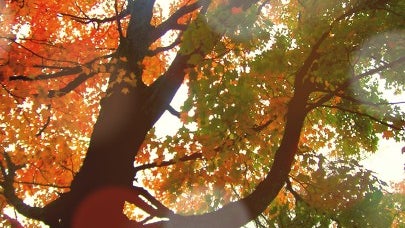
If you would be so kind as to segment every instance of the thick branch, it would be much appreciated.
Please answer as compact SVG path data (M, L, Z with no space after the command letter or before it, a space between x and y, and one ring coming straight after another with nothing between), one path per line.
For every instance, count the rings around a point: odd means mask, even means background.
M291 180L287 179L286 184L286 188L294 197L297 202L302 202L306 203L300 195L293 189L292 185Z
M318 51L320 47L326 40L329 36L330 33L336 24L342 20L352 15L362 9L361 7L357 7L359 8L354 8L345 13L338 17L331 23L326 31L324 31L317 41L312 45L311 51L309 55L305 60L301 68L297 71L296 76L300 80L296 80L296 83L297 83L301 83L310 70L312 65L320 56L318 52ZM297 84L295 86L295 87L299 85Z
M62 96L67 94L75 89L88 79L96 75L96 73L92 73L88 74L82 73L64 87L56 91L54 90L50 90L48 94L49 99L50 98Z
M310 92L306 91L302 86L297 89L289 104L289 108L286 117L286 125L283 137L280 146L275 155L274 162L269 173L265 178L250 195L243 199L231 203L216 211L201 215L185 216L178 218L170 218L170 221L159 223L163 227L167 226L172 227L239 227L252 220L265 210L273 199L275 198L287 179L297 149L301 131L306 114L305 104Z
M5 162L7 166L0 162L0 169L4 179L4 181L0 183L4 190L3 194L9 204L13 206L17 211L25 216L39 220L44 220L43 215L43 209L38 207L32 207L24 203L22 199L19 198L16 194L14 186L14 181L15 175L17 170L22 167L16 165L12 162L10 157L7 153L3 151L2 154L4 158Z
M178 19L179 19L185 15L190 13L198 9L203 5L209 4L212 0L200 0L192 4L186 5L180 8L165 21L155 28L152 34L151 33L151 38L154 42L155 41L161 37L167 32L170 30L184 30L188 27L187 26L178 24Z

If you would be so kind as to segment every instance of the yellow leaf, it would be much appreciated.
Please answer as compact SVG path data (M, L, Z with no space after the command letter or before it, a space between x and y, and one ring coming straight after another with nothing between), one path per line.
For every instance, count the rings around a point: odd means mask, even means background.
M128 94L129 92L129 88L125 87L123 88L122 88L121 92L124 94Z

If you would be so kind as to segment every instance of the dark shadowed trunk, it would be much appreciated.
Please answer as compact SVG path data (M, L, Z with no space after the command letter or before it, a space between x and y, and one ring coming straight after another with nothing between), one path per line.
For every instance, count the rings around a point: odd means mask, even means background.
M43 158L33 151L34 160L28 159L26 163L38 170L22 173L25 161L19 161L20 151L12 155L7 147L0 153L0 193L15 210L27 217L41 221L52 227L142 227L157 228L198 227L205 228L240 227L255 219L269 207L287 181L299 145L317 152L323 147L322 140L341 142L333 153L344 153L347 159L362 149L372 149L380 133L389 138L399 137L392 130L403 131L403 113L396 111L400 102L386 103L373 79L369 82L362 80L378 74L387 80L387 88L400 88L395 83L398 72L383 72L388 69L402 64L405 60L403 56L396 59L388 53L395 42L385 44L380 48L370 37L375 34L385 36L385 30L401 26L389 24L398 19L396 15L397 1L350 1L346 2L321 5L298 2L288 6L282 2L251 0L209 0L181 1L178 8L162 22L154 19L155 0L115 1L115 13L103 19L79 16L63 13L51 15L56 17L63 16L85 25L95 23L94 30L98 30L101 23L118 29L119 44L116 50L110 50L112 36L105 40L97 36L89 38L96 49L100 49L99 56L88 62L47 59L17 41L22 34L11 37L0 37L25 52L16 52L23 57L34 56L45 63L26 67L41 69L36 76L24 75L10 76L10 80L32 81L52 80L59 83L58 78L67 77L59 82L66 85L46 93L35 89L35 98L57 98L77 89L88 79L102 75L110 75L106 92L100 103L100 111L93 129L83 163L77 174L75 161L70 169L53 157L43 168L34 165ZM195 120L201 128L194 132L181 132L159 146L153 137L150 147L173 151L173 159L142 164L135 168L134 161L148 133L166 110L183 119L169 104L187 76L187 72L199 72L198 77L190 73L190 81L200 84L190 90L194 97L186 102L185 109L195 104ZM223 206L218 209L204 214L180 215L164 205L153 195L153 189L160 198L172 193L166 200L171 200L184 190L207 175L216 178L224 174L224 169L231 178L221 182L225 188L237 186L233 198L242 190L246 197L224 205L221 201L204 198L207 208ZM298 193L320 197L315 202L326 198L308 187L307 178L323 187L318 178L327 179L337 183L336 179L313 174L338 163L330 162L327 167L319 162L316 170L312 168L322 154L307 154L314 157L300 159L291 177L297 177L296 183L301 184L298 191L289 181L286 188L297 200L302 200ZM183 185L171 192L179 183L170 182L174 176L170 168L163 170L156 179L146 185L160 190L136 186L133 181L138 170L176 165L173 173L190 172L187 168L193 168L193 176L206 171L196 179L181 179ZM48 119L35 137L55 135L58 124L49 124L52 118L60 119L58 114L41 108L29 108L37 120L25 126L25 121L14 126L17 118L0 125L10 124L10 132L19 140L20 132L13 128L41 125L46 115ZM22 198L26 190L18 185L38 185L33 195L55 187L71 189L47 205L29 206ZM167 61L172 56L174 61L156 64L166 72L153 76L155 81L147 86L143 80L152 64L149 58L162 57ZM149 215L141 221L130 221L123 212L126 201ZM345 113L340 115L322 110L311 117L318 121L305 121L308 112L316 108L331 108ZM69 176L47 180L45 175L37 182L36 173L47 169L54 170L49 176L63 173ZM1 84L8 95L16 100L13 108L4 110L22 109L27 104L17 102L23 99ZM309 218L316 223L325 217L308 206ZM270 22L277 17L283 20L256 34L256 28ZM300 220L301 207L281 211L286 214L281 220L296 212L296 220ZM347 132L362 138L353 149ZM360 26L369 20L381 23L371 27L370 32ZM242 102L249 103L237 116L228 106L239 108ZM46 141L33 141L33 147L40 143L45 147L64 134ZM253 188L248 182L263 174L263 180ZM300 136L304 125L307 139L299 144ZM22 71L19 64L3 64L17 71ZM212 152L224 151L226 156L212 158ZM357 200L368 193L362 190L352 196ZM23 27L20 22L11 26L14 33ZM245 87L241 81L251 75L253 80ZM207 191L216 192L217 186L208 183ZM59 150L57 145L52 157L60 151L65 155L72 150ZM70 181L70 171L74 176L70 186L58 186ZM72 138L71 130L75 125L62 130ZM42 45L53 46L46 35ZM233 167L223 165L222 160L234 162ZM23 144L31 144L30 138L21 137ZM24 180L33 172L32 184ZM288 97L288 106L277 107ZM87 84L98 88L100 80ZM270 167L261 167L272 162L270 172L262 173ZM44 130L48 125L53 127L49 135ZM313 133L325 125L323 134ZM165 41L165 34L178 37ZM214 125L200 124L206 118ZM45 199L40 195L37 204L44 203ZM319 17L311 15L319 11L324 13ZM267 149L265 143L276 138ZM376 181L364 185L371 189ZM253 34L243 38L250 28ZM242 92L234 96L234 87ZM341 132L341 120L347 122ZM187 162L201 159L190 166ZM352 55L360 56L352 63ZM390 107L390 111L385 114L384 107ZM371 46L358 49L364 43ZM338 172L338 178L348 179ZM347 212L338 209L339 216ZM26 9L37 7L35 2ZM179 206L187 210L191 205ZM359 177L350 173L357 182ZM216 123L213 118L223 118ZM49 24L41 25L39 31ZM166 41L172 43L162 47ZM186 140L197 140L194 144ZM275 151L274 158L268 158ZM83 31L91 30L83 26ZM144 216L136 213L137 218ZM35 23L26 24L33 27Z
M149 206L140 201L136 194L141 190L134 191L133 182L135 173L134 166L134 159L149 130L169 106L170 102L183 81L186 73L187 68L194 67L188 63L191 54L186 55L178 54L166 72L151 85L147 87L142 81L142 75L143 69L140 63L148 53L149 46L167 31L170 27L165 30L159 27L153 28L150 24L154 1L140 0L134 2L128 7L131 15L126 37L122 37L116 56L111 61L117 64L112 70L106 97L102 98L100 112L92 133L89 147L83 164L79 172L75 177L72 183L70 192L64 194L58 199L46 206L43 214L35 217L54 227L71 227L106 226L122 227L127 226L141 226L141 223L131 222L122 214L122 207L125 200L139 204L146 211ZM298 89L290 102L284 136L276 155L273 166L270 172L251 195L239 201L231 203L216 211L202 215L186 216L176 215L151 197L149 198L158 208L155 212L162 217L166 217L170 220L149 225L151 227L238 227L245 224L255 218L264 211L283 186L287 177L296 152L300 133L306 114L305 104L309 93L303 89ZM257 1L232 1L228 8L239 7L247 8ZM183 10L188 11L195 10L211 1L203 1ZM171 23L162 23L163 28Z

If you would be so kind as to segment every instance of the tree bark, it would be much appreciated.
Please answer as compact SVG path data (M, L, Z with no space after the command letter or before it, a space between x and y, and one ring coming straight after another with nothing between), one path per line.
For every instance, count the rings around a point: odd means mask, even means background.
M154 1L140 0L130 6L131 18L127 32L127 37L121 37L121 48L130 48L126 52L118 51L117 66L111 76L110 81L111 86L106 97L102 99L100 112L92 133L89 147L83 164L79 172L73 180L70 191L45 207L42 220L53 227L82 227L94 223L101 224L111 222L117 226L121 226L131 224L137 226L137 222L131 223L121 214L124 201L134 199L130 194L133 193L134 159L149 130L165 111L176 92L184 80L187 68L192 67L188 62L190 55L184 55L178 54L165 74L158 79L150 86L145 86L141 81L142 67L139 63L148 54L148 47L155 41L152 35L153 29L150 24ZM289 105L284 136L270 172L251 194L244 199L231 203L216 211L202 215L186 216L168 214L169 221L159 222L148 226L152 227L240 227L255 218L264 211L283 186L290 170L297 147L300 134L306 114L305 104L309 93L303 89L297 89ZM114 84L121 71L125 73L124 77L130 78L133 73L138 81L137 86L130 86L124 83ZM228 7L240 7L247 8L257 1L232 1ZM127 61L121 62L121 56L127 57ZM122 88L127 88L129 93L123 93Z
M168 221L159 223L160 227L219 227L239 227L244 225L258 216L264 211L275 198L287 180L298 146L300 136L307 112L306 108L309 91L303 87L297 89L288 106L288 111L286 115L286 123L282 141L275 155L274 161L270 171L264 179L250 195L238 201L230 203L218 210L213 212L200 215L186 216L179 216L173 217Z

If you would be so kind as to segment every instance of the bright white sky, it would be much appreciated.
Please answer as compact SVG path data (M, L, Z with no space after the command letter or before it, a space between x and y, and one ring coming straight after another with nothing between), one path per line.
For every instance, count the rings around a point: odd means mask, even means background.
M379 149L376 153L371 155L360 163L367 168L375 172L377 176L388 183L391 182L399 182L405 178L405 154L400 153L403 146L405 148L405 142L396 142L393 140L387 140L381 139L379 145ZM166 111L165 113L156 125L156 134L161 137L165 135L174 135L181 124L180 120ZM172 106L177 110L181 107L187 96L187 87L182 85L172 102ZM156 3L160 4L163 8L163 14L168 14L169 4L176 0L157 0ZM403 96L396 100L404 101ZM387 93L389 97L393 97L392 93ZM405 105L401 106L404 110Z
M396 142L391 139L389 140L381 139L379 145L379 149L376 153L371 155L360 163L366 167L366 168L375 172L377 176L387 183L392 182L399 182L405 178L404 166L405 164L405 154L402 154L401 149L405 146L405 142ZM163 137L167 135L174 135L181 126L182 124L180 120L166 111L156 125L156 135L159 137ZM180 109L187 97L187 86L182 85L173 100L171 104L176 110L180 110Z
M379 148L378 152L372 155L361 163L367 168L376 172L378 177L383 180L387 182L399 182L405 178L404 166L405 162L405 154L402 154L401 149L405 146L405 142L396 142L392 140L381 140L379 144Z
M379 178L388 183L391 182L398 182L404 180L405 176L404 168L405 162L405 154L400 153L403 146L405 148L405 142L396 142L393 140L384 140L382 139L379 144L379 150L377 152L360 163L368 169L374 171ZM180 120L166 111L156 125L156 133L158 137L163 137L167 135L174 135L181 126L182 124ZM182 85L173 100L171 104L176 110L180 110L180 109L187 97L187 86ZM175 0L157 0L156 2L162 6L163 6L163 14L167 15L170 3ZM6 213L12 217L15 215L11 208L7 208ZM24 30L29 30L29 28L21 28ZM401 97L403 101L403 97Z

